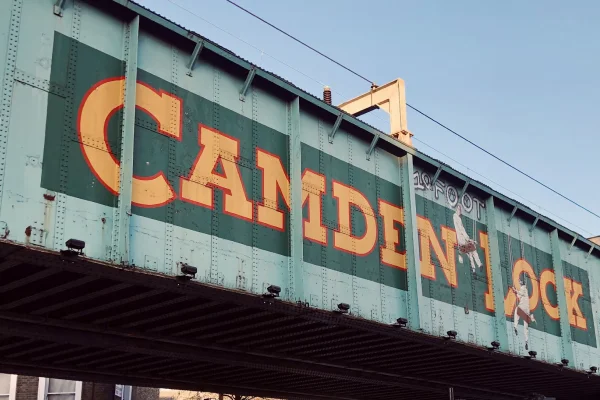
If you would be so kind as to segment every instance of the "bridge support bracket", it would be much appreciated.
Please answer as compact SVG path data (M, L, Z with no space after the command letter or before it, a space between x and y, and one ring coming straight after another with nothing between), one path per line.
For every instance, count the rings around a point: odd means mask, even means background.
M54 5L53 8L53 13L58 16L62 17L63 16L63 12L65 0L56 0Z
M539 215L537 215L532 225L529 229L529 232L532 233L536 226L539 220Z
M569 250L569 254L570 253L572 249L579 237L579 236L580 235L576 234L571 243L568 252Z
M247 76L243 87L240 92L240 96L239 97L240 101L245 101L245 98L247 91L251 85L254 78L256 74L256 67L253 66L249 71Z
M369 147L366 153L366 159L369 160L374 150L376 145L380 138L380 134L376 134L373 138Z
M462 198L466 192L470 184L470 182L469 181L465 181L464 185L460 192L459 198Z
M188 64L188 70L186 74L189 76L192 76L192 71L195 64L204 46L204 42L205 41L201 40L196 43L196 44L189 61Z
M585 257L586 261L587 260L593 251L595 247L596 246L592 245L591 246L588 252Z
M514 205L513 209L510 216L509 216L507 220L510 225L510 223L516 213L518 209L518 206L516 205Z
M333 143L334 137L336 133L340 126L343 119L343 113L340 113L337 118L331 131L328 138L329 142L329 143Z
M431 186L435 185L436 182L443 169L443 167L441 164L436 171L433 178L431 182Z

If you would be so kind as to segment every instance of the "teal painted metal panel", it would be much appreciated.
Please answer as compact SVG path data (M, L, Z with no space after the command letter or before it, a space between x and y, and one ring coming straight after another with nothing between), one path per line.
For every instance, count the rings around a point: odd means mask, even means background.
M561 354L563 359L569 360L569 362L573 361L573 353L571 331L568 315L565 291L565 283L563 279L555 279L555 284L557 296L557 302L559 311L561 332ZM563 265L563 260L561 256L560 243L557 230L553 230L550 235L552 250L552 259L555 276L560 277L564 276Z
M407 306L409 323L411 328L415 330L421 329L423 325L421 321L420 309L423 302L421 275L418 225L416 211L415 197L413 160L412 155L408 154L400 160L400 172L403 183L404 219L405 228L407 233L406 238L406 246L408 286Z
M134 133L135 125L136 102L137 70L139 23L139 16L137 16L127 25L124 46L124 59L126 63L126 68L124 80L124 92L122 124L120 141L119 186L118 198L114 215L113 250L112 260L118 263L130 263L129 248L130 228L133 182Z
M305 298L304 294L303 247L302 184L301 151L300 108L299 98L295 98L289 105L288 129L289 133L290 191L290 252L290 259L289 284L290 296L287 298L291 301L303 301Z
M7 51L9 44L9 39L11 24L11 10L13 5L11 1L5 1L0 4L0 72L0 88L2 88L7 65Z
M583 249L571 245L573 239L559 237L559 246L562 265L565 299L567 305L568 325L573 355L570 365L578 369L587 369L591 366L597 364L600 359L600 351L598 347L598 330L600 293L598 287L600 280L600 263L598 259Z
M501 267L500 251L498 244L498 234L496 226L496 213L493 196L486 200L486 208L488 225L489 249L489 259L491 264L492 276L493 297L494 301L494 319L495 337L500 345L500 349L504 351L508 350L508 338L506 328L506 317L504 311L504 286Z
M223 48L172 22L132 2L121 0L112 0L115 2L151 21L194 43L202 40L208 50L235 64L248 70L254 67L248 62L236 56L228 50ZM531 215L538 216L539 220L572 236L576 236L576 233L539 214L528 207L495 191L483 184L472 179L446 165L446 171L454 177L465 182L470 182L471 186L489 195L495 196L498 200L510 205L519 204L520 209ZM336 118L340 115L340 110L322 101L268 72L258 68L257 75L313 105L329 113ZM441 162L429 156L386 135L381 135L382 141L392 148L396 148L393 153L402 155L408 153L436 167L444 166ZM383 133L357 119L342 112L345 121L362 130L376 136ZM582 238L579 240L589 246L593 246L598 249L597 245L586 239Z
M10 121L13 98L14 81L16 72L16 62L22 16L22 0L13 0L11 3L5 2L3 8L6 13L2 22L5 24L2 31L6 33L6 46L5 59L3 63L3 72L2 89L0 103L0 203L0 207L3 201L5 186L7 166L7 146L9 134ZM11 19L6 20L9 14Z
M459 340L483 346L489 346L492 341L496 339L493 316L493 292L491 284L491 266L489 260L489 242L487 234L487 215L485 208L485 202L470 190L462 191L464 183L456 180L439 168L434 168L415 159L414 176L415 193L414 200L416 208L423 301L420 310L424 330L436 335L445 335L448 330L455 330Z
M524 355L529 348L538 351L538 358L555 363L567 355L570 332L574 368L587 368L599 358L597 340L599 264L597 251L587 257L587 240L580 240L569 250L564 227L550 236L556 224L543 217L521 209L509 220L514 202L442 164L384 135L366 156L378 131L345 114L331 143L329 137L340 111L259 68L242 101L240 97L251 65L207 41L190 76L186 73L197 36L127 2L121 3L140 14L137 59L122 52L128 20L86 2L68 3L61 18L32 0L23 0L22 15L39 23L19 26L18 37L7 40L7 53L18 50L13 74L8 60L2 76L3 104L10 97L12 107L4 112L1 123L5 160L0 211L0 233L11 231L6 239L58 250L68 238L85 239L87 257L119 261L129 239L129 255L122 258L140 268L173 276L182 262L198 267L197 281L262 295L270 283L282 287L282 301L300 301L325 310L335 309L340 301L351 305L351 315L390 325L399 317L408 318L410 328L441 336L451 329L458 331L458 340L484 347L499 339L502 350ZM126 109L104 114L96 107L91 119L83 112L92 94L103 93L105 83L123 77L137 90L135 111L128 93ZM121 160L122 183L131 189L130 199L116 197L109 181L115 177L113 160ZM159 36L150 19L180 34L176 39ZM517 282L526 274L527 299L519 301ZM12 18L0 17L0 32L10 32ZM105 101L119 101L121 93L106 91ZM49 61L46 69L38 59Z

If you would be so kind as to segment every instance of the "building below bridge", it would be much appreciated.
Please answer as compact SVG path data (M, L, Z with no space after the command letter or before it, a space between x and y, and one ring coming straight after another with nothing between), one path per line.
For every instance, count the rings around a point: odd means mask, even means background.
M0 400L158 400L160 389L111 384L75 381L19 375L0 374Z

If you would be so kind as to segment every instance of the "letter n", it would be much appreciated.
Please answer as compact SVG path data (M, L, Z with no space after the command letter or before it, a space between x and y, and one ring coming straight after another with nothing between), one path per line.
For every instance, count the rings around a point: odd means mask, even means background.
M442 225L441 231L442 237L445 243L445 255L431 223L426 217L418 216L417 222L419 233L421 260L421 275L430 279L436 280L436 272L431 255L431 248L439 261L443 272L446 277L449 284L453 287L457 287L456 261L455 252L457 245L456 232Z

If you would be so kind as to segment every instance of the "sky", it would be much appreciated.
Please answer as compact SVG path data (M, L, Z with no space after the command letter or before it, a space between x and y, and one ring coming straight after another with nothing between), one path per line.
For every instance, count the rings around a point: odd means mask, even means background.
M596 0L561 1L557 0L500 1L462 0L457 1L437 0L407 1L403 0L234 0L239 4L378 84L401 78L405 81L407 102L561 193L600 215L600 183L597 178L600 143L600 24L600 2ZM370 90L369 84L240 10L224 0L136 0L146 7L212 40L257 65L281 76L320 98L325 84L332 88L334 105ZM521 175L409 109L408 122L415 147L586 237L600 234L600 219L581 209ZM389 133L389 119L382 110L360 118Z

